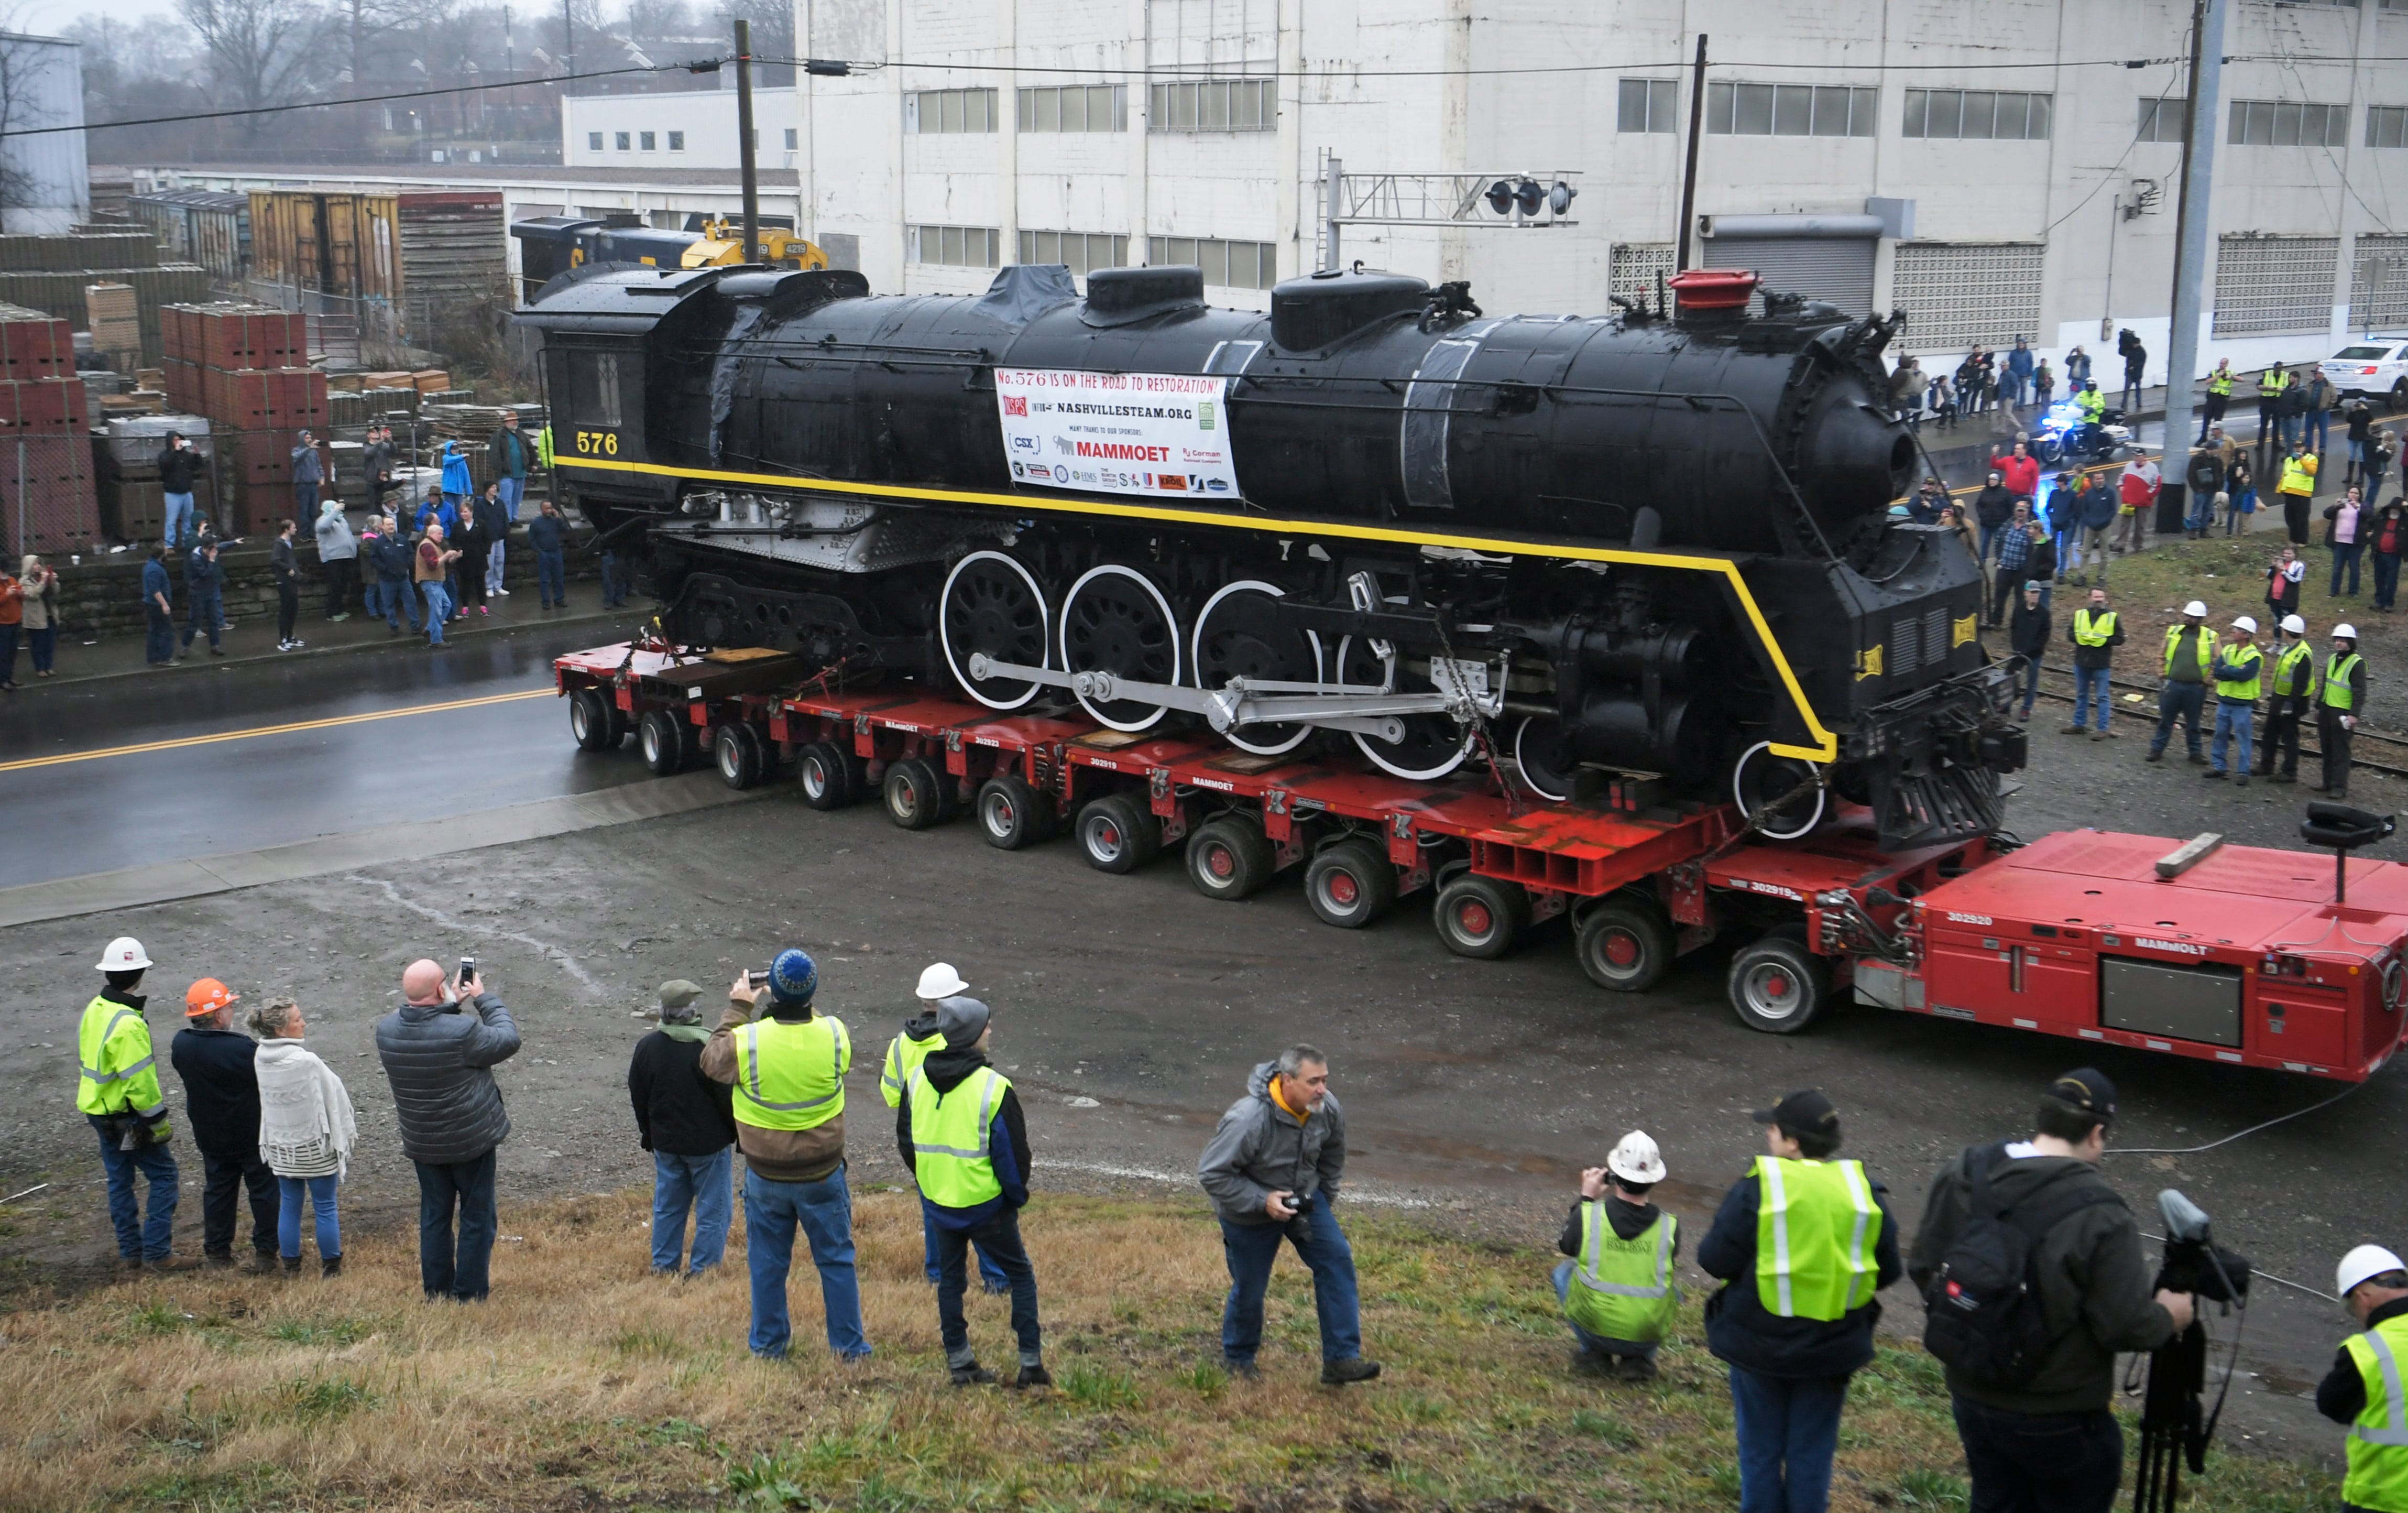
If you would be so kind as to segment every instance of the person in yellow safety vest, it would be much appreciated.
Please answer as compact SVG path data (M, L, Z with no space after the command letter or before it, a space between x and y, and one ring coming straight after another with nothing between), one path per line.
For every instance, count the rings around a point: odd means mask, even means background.
M2296 546L2304 546L2308 540L2310 504L2316 486L2320 460L2315 454L2306 451L2301 443L2293 442L2282 461L2276 492L2283 510L2287 538Z
M2089 589L2087 605L2076 611L2069 625L2068 639L2075 645L2072 656L2075 684L2073 720L2061 733L2081 735L2095 697L2097 719L2092 740L2112 739L2111 677L2114 649L2126 640L2116 612L2109 607L2107 591L2103 586Z
M1553 1282L1578 1346L1573 1359L1574 1370L1640 1382L1656 1377L1656 1350L1677 1317L1680 1300L1672 1273L1678 1250L1677 1220L1652 1202L1651 1191L1667 1174L1657 1144L1642 1131L1626 1134L1607 1158L1606 1166L1582 1172L1580 1192L1558 1239L1558 1250L1571 1258L1554 1268Z
M2211 427L2222 422L2226 417L2237 377L2231 370L2229 358L2221 359L2206 382L2199 444L2204 445Z
M553 465L554 455L553 431L551 425L546 425L537 435L536 454L538 467L549 470Z
M943 1041L938 1027L937 1004L944 999L967 993L968 986L951 964L938 961L924 970L915 990L922 1006L890 1045L881 1070L880 1091L888 1107L899 1106L911 1075L931 1052L942 1048ZM993 1296L1009 1291L1008 1277L990 1257L980 1251L979 1265L982 1289ZM924 1222L924 1275L932 1287L940 1281L936 1230L932 1223Z
M2347 1513L2408 1513L2408 1392L2402 1391L2408 1359L2408 1262L2386 1247L2369 1244L2354 1247L2340 1261L2336 1277L2338 1296L2363 1331L2349 1337L2336 1353L2333 1366L2316 1388L2315 1405L2327 1419L2349 1426L2342 1496Z
M2287 370L2276 363L2263 370L2258 382L2258 444L2262 450L2279 443L2279 412L2282 396L2291 382Z
M2252 722L2261 682L2263 656L2253 640L2258 627L2253 616L2243 615L2232 621L2233 638L2217 649L2213 669L2216 703L2209 769L2202 776L2214 781L2226 778L2228 751L2236 738L2239 748L2229 773L2235 785L2246 786L2252 764Z
M979 1000L953 995L937 1003L936 1017L941 1046L928 1054L908 1079L896 1117L897 1150L920 1189L924 1221L937 1236L940 1336L953 1386L995 1383L996 1375L979 1364L964 1314L968 1252L972 1243L1010 1278L1011 1323L1018 1347L1018 1371L1010 1385L1022 1391L1054 1385L1043 1362L1038 1293L1034 1272L1018 1228L1018 1212L1027 1203L1031 1152L1022 1107L1012 1085L991 1064L991 1009Z
M2321 782L2311 791L2338 798L2346 796L2355 727L2364 717L2368 688L2364 660L2357 652L2358 636L2352 624L2336 625L2332 633L2332 654L2326 662L2317 707L2319 735L2323 765Z
M151 962L138 940L125 936L110 942L97 965L106 986L85 1007L78 1031L79 1076L76 1104L98 1134L106 1174L108 1207L124 1269L182 1271L197 1267L198 1259L171 1255L172 1226L179 1201L179 1168L167 1146L172 1131L150 1030L143 1015L147 998L136 990ZM137 1173L148 1180L148 1215L137 1203L135 1184Z
M851 1041L842 1021L813 1012L819 974L810 955L792 946L779 953L767 973L740 973L731 986L729 1004L699 1059L703 1075L732 1087L738 1146L747 1160L744 1192L752 1310L749 1347L758 1358L784 1359L791 1338L786 1288L796 1229L805 1232L820 1280L828 1345L842 1363L866 1359L872 1352L863 1326L844 1155L845 1077L852 1065Z
M2185 605L2182 623L2167 627L2158 699L2159 717L2145 760L2160 761L2178 718L2184 723L2188 762L2199 764L2203 761L2200 726L2209 674L2214 660L2217 634L2203 624L2207 611L2203 601L2193 599Z
M1823 1092L1807 1088L1753 1116L1767 1131L1767 1154L1727 1193L1696 1259L1704 1272L1726 1281L1705 1312L1709 1349L1729 1366L1742 1508L1819 1509L1825 1506L1848 1376L1873 1360L1872 1333L1881 1313L1873 1295L1901 1275L1898 1232L1883 1188L1856 1160L1833 1160L1841 1140L1839 1115Z
M2315 704L2319 681L2315 648L2305 641L2306 622L2296 613L2285 615L2280 622L2281 641L2271 672L2271 695L2264 727L2257 745L2256 774L2277 784L2296 784L2300 751L2300 728L2301 719Z

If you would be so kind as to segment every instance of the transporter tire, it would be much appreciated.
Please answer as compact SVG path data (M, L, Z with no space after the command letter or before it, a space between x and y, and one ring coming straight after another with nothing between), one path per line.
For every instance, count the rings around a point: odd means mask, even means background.
M882 798L889 818L898 827L911 831L932 828L945 819L948 810L942 794L948 778L924 758L908 757L889 765L882 785Z
M831 742L817 742L805 745L796 758L796 785L805 802L815 810L831 811L850 806L859 797L864 780L858 758Z
M1202 824L1187 840L1184 857L1191 883L1207 898L1231 901L1242 901L1268 882L1276 870L1276 853L1260 829L1244 816L1226 814Z
M1675 944L1671 928L1659 910L1647 903L1611 899L1583 915L1576 934L1576 952L1584 973L1599 987L1618 992L1643 992L1660 983L1674 960Z
M655 709L645 713L639 724L638 732L641 750L648 768L656 776L672 776L685 767L689 742L682 721L670 710Z
M745 790L758 785L763 777L763 751L759 737L750 727L741 723L728 723L716 728L712 740L713 759L723 780L731 789Z
M992 847L1014 851L1051 838L1054 831L1054 814L1049 800L1018 775L1005 774L989 779L978 791L972 803L982 836Z
M606 696L596 687L581 687L570 694L568 713L572 734L580 749L597 752L615 748L624 729Z
M1774 931L1743 947L1733 956L1727 980L1729 1001L1742 1024L1765 1033L1792 1034L1804 1030L1825 1013L1832 997L1828 964L1791 933Z
M1374 842L1361 837L1350 837L1323 847L1306 866L1305 889L1310 906L1322 922L1341 929L1362 929L1377 921L1394 905L1397 896L1396 871L1383 850Z
M1434 917L1441 944L1456 955L1482 959L1494 959L1510 954L1520 943L1531 924L1528 896L1519 885L1466 873L1455 878L1440 888L1434 904Z
M1092 867L1108 873L1124 874L1152 859L1161 850L1160 827L1142 796L1125 791L1101 796L1080 809L1076 826L1081 850Z

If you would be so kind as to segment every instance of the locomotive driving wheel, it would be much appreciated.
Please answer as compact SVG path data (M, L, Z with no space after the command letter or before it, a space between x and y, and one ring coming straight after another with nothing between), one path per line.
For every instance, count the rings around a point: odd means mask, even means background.
M1351 733L1355 744L1374 764L1389 773L1409 780L1429 780L1444 776L1461 765L1470 752L1475 729L1441 713L1398 715L1404 728L1401 740L1389 742L1360 731ZM1377 654L1369 641L1350 635L1340 641L1337 655L1337 684L1347 692L1427 692L1434 686L1426 676L1408 672L1398 653L1392 649L1384 657Z
M1073 673L1106 671L1117 682L1175 684L1181 680L1182 657L1177 623L1168 599L1151 579L1132 568L1107 563L1090 569L1074 583L1063 604L1059 640L1062 670ZM1149 728L1163 718L1167 707L1138 698L1098 698L1079 692L1078 700L1090 715L1112 729L1132 732Z
M1196 685L1208 691L1224 687L1230 678L1317 684L1322 677L1323 649L1316 633L1282 627L1269 601L1285 596L1283 589L1264 581L1241 580L1223 586L1207 600L1197 617L1191 646ZM1293 750L1312 734L1310 725L1267 723L1231 728L1226 739L1246 752L1274 756Z
M972 655L982 655L996 661L1039 668L1047 662L1048 606L1036 578L1018 561L997 551L978 551L966 555L948 574L939 603L939 631L946 660L957 683L978 702L996 710L1013 710L1027 704L1041 687L1038 683L997 677L975 681L968 673Z

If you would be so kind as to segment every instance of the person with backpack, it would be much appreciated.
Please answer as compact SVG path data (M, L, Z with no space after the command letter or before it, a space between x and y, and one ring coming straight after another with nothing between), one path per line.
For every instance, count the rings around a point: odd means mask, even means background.
M1977 1145L1959 1155L1935 1178L1908 1262L1909 1276L1927 1300L1926 1347L1942 1362L1971 1478L1972 1507L2105 1513L2115 1502L2122 1466L2122 1433L2110 1408L2118 1351L2152 1351L2191 1326L2196 1300L2189 1293L2155 1292L2134 1216L2098 1171L2115 1110L2115 1087L2102 1073L2086 1067L2057 1077L2039 1101L2035 1132L2028 1139Z
M1882 1311L1873 1294L1901 1275L1898 1230L1882 1187L1856 1160L1834 1160L1841 1139L1839 1115L1822 1091L1803 1088L1752 1117L1767 1128L1767 1150L1727 1191L1696 1258L1702 1271L1725 1282L1704 1311L1709 1349L1728 1367L1743 1512L1823 1513L1850 1376L1873 1360L1873 1334Z

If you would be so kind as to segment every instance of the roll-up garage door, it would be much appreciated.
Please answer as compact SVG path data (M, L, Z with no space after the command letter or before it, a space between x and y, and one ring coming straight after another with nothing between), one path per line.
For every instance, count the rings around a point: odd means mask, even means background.
M1870 313L1873 301L1874 268L1881 222L1871 215L1753 215L1704 217L1703 267L1751 269L1759 274L1761 289L1830 302L1851 314Z

